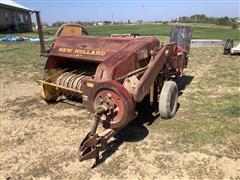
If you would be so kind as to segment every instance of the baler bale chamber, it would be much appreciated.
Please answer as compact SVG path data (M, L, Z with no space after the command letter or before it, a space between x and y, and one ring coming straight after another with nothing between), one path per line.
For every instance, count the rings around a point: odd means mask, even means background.
M56 35L50 49L44 53L47 58L47 62L45 68L45 75L44 79L39 81L42 87L40 96L48 102L55 102L60 95L83 104L86 109L92 114L93 119L90 127L89 132L80 144L79 150L80 154L80 161L95 158L97 163L99 156L99 152L105 150L111 137L112 137L136 117L137 113L135 108L137 103L141 102L149 94L149 103L159 103L159 115L165 119L172 118L175 114L177 109L178 89L175 79L182 75L183 70L187 63L188 55L192 32L191 27L174 26L172 30L170 43L163 45L154 37L128 36L98 37L75 32L86 28L66 25L59 31L65 31L65 33ZM105 130L102 132L96 132L100 123ZM63 29L68 27L68 31Z

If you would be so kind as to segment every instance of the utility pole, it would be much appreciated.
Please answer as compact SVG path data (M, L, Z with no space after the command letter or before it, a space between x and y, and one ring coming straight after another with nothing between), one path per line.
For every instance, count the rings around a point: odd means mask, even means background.
M143 18L144 14L143 7L144 9L143 1L144 0L140 1L142 2L141 5L141 24L143 24Z
M112 24L114 24L114 13L112 13Z

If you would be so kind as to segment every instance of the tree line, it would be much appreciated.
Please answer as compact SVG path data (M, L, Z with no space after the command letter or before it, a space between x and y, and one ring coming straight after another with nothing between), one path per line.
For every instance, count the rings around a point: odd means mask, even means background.
M91 26L96 25L102 23L100 24L108 25L112 23L111 21L106 21L96 22L92 22L84 21L86 22L78 21L74 21L76 22L70 21L71 22L63 21L57 21L53 23L52 22L52 27L59 27L63 24L69 23L80 24L86 26ZM115 24L118 22L113 23Z
M226 16L224 17L207 17L206 15L202 14L194 14L196 15L188 16L183 16L173 20L172 18L171 21L154 21L154 23L160 23L167 24L168 22L177 23L175 22L184 23L201 23L212 24L221 25L232 26L233 30L234 29L238 28L239 25L237 21L237 18L230 18ZM129 19L128 21L124 23L123 21L115 22L108 21L92 22L87 22L78 21L72 22L58 21L53 23L52 26L53 27L58 27L66 23L71 23L80 24L86 26L99 25L99 24L103 25L116 24L130 24L132 23ZM138 24L141 21L137 21ZM142 24L141 22L140 24Z
M206 23L210 24L223 25L232 26L233 29L237 28L238 26L237 18L230 18L226 16L224 17L218 17L220 18L214 17L207 17L206 15L202 14L195 14L197 15L187 16L183 16L178 18L178 22L183 23Z

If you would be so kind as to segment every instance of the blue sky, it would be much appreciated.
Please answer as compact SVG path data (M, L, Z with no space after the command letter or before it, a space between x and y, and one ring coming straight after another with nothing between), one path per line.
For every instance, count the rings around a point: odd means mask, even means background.
M15 1L29 8L41 11L43 21L49 23L57 21L91 21L108 20L112 20L112 14L115 21L119 21L121 20L126 21L129 19L133 21L141 19L143 15L143 20L147 21L162 20L167 20L172 18L176 18L180 16L189 16L195 14L205 14L209 16L219 17L224 16L235 17L239 17L239 0L143 0L143 10L142 7L142 0L73 0L17 0Z

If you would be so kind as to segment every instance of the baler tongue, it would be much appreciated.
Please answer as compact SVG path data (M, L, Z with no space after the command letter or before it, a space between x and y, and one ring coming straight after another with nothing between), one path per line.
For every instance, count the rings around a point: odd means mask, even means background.
M97 134L92 134L90 131L81 143L79 149L79 161L81 162L90 159L95 159L95 162L93 166L96 166L98 162L99 158L99 152L105 149L106 148L108 143L106 142L118 131L116 131L112 129L106 129L103 133L99 135Z
M99 141L99 137L96 133L97 128L100 120L101 115L104 111L101 109L99 109L99 111L95 113L94 112L94 116L90 131L83 140L80 145L79 149L80 155L79 160L80 162L86 160L90 159L95 158L96 160L95 164L97 164L99 157L99 152L101 144Z
M96 163L98 162L99 156L99 147L97 147L99 138L97 134L92 135L91 131L90 133L88 133L86 137L84 139L80 145L79 149L80 155L79 160L80 162L86 160L94 158L96 159Z
M80 162L86 160L95 158L94 159L96 160L93 166L96 166L98 162L99 158L99 152L107 147L107 141L115 134L115 130L111 129L107 129L102 133L99 135L96 133L99 122L102 118L100 117L104 116L105 113L109 111L106 110L108 109L102 108L102 106L97 109L97 112L94 113L94 116L90 131L83 140L80 145L79 150L79 155L80 153L79 160Z

